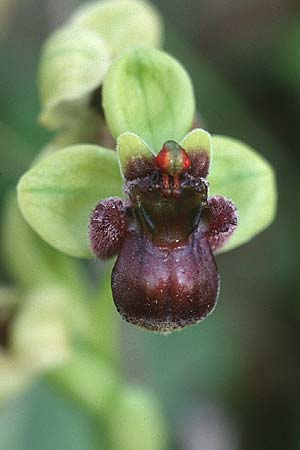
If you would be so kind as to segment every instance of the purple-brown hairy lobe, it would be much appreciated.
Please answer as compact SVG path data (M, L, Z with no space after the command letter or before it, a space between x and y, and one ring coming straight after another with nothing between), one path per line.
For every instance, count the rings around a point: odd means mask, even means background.
M236 228L238 223L238 215L237 210L232 201L222 196L215 196L208 199L208 207L205 213L205 217L208 222L208 235L210 247L214 251L220 250L229 239Z
M116 255L119 253L124 237L127 231L127 224L126 213L127 207L126 202L118 198L109 198L99 203L92 213L90 221L89 234L93 252L98 257L102 259L106 259Z
M178 144L168 141L163 147L162 153L155 158L136 157L129 160L124 174L126 179L124 189L128 199L126 203L120 199L106 199L97 206L91 218L90 229L90 236L94 252L100 259L119 254L112 273L112 291L115 304L122 317L129 322L153 331L167 333L199 322L213 310L217 300L219 289L219 277L212 250L218 250L234 231L237 223L236 209L230 201L220 196L208 199L208 184L205 178L208 172L209 160L206 152L189 151L188 158L184 150Z

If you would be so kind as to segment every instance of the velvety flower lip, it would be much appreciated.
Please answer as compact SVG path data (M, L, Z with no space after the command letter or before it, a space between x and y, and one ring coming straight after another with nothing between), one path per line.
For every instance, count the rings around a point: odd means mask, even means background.
M158 155L135 155L127 159L124 168L124 189L127 199L110 198L98 203L91 216L89 229L92 248L97 257L106 258L118 255L112 274L112 292L117 309L125 320L139 326L156 332L167 333L201 321L214 309L218 297L220 280L213 253L226 243L237 226L237 210L231 201L221 196L208 197L208 184L206 180L209 167L209 153L204 149L185 151L184 147L173 141L166 141Z

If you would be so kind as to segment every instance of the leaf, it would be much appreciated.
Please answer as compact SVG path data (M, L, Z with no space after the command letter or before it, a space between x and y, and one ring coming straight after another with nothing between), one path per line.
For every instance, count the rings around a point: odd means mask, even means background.
M161 18L157 10L149 3L138 1L115 1L113 2L94 2L84 6L71 18L70 25L78 27L86 27L87 29L96 31L106 42L113 54L117 54L124 49L143 45L153 47L160 46L162 39L162 28L163 26Z
M55 248L72 256L81 257L92 257L88 239L88 228L89 216L92 210L101 199L111 196L117 196L121 194L122 180L120 174L116 152L101 147L89 145L80 145L66 148L42 160L28 171L21 179L18 186L18 201L22 214L35 231L47 242Z
M271 165L250 147L240 142L233 139L221 136L213 136L212 140L213 146L213 162L209 178L210 186L210 195L222 195L232 200L238 209L239 221L237 229L228 243L222 248L221 252L227 251L237 247L247 242L270 225L274 218L276 211L277 198L275 176Z
M52 129L66 127L76 123L89 106L90 95L101 83L110 63L110 53L105 43L94 31L82 30L67 27L61 29L52 35L46 43L42 54L39 71L39 82L42 111L40 119L43 125Z
M128 165L132 163L137 159L144 159L142 160L152 159L154 155L148 145L137 135L133 133L124 133L120 135L117 141L117 150L119 158L121 170L125 177L128 170Z
M193 120L195 108L194 94L190 78L184 68L175 59L163 52L153 49L139 48L126 53L112 64L104 83L103 92L103 105L108 125L113 136L117 138L121 134L125 132L133 132L142 137L156 153L160 150L165 141L170 140L180 141L191 127Z

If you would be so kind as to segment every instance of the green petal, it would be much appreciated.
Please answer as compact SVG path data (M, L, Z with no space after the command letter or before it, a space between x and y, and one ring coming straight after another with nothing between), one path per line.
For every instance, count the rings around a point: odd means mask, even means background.
M211 135L206 131L202 129L194 129L186 135L183 139L180 144L184 149L188 153L192 151L206 152L210 162L212 158L212 142Z
M116 152L101 147L89 145L81 145L66 148L42 160L28 171L21 179L18 186L18 197L19 205L24 217L32 227L44 240L57 249L70 255L78 257L93 257L89 247L88 232L89 217L92 210L100 200L107 197L121 194L122 181L119 170Z
M137 135L133 133L124 133L117 139L117 150L119 158L121 171L126 179L126 171L129 164L133 163L135 159L139 159L141 158L148 159L152 159L154 155L151 150L149 146Z
M160 16L155 8L148 3L137 1L116 1L112 2L95 2L81 8L71 19L70 24L81 28L85 27L88 29L96 31L99 35L105 39L111 51L115 54L124 49L143 45L144 46L155 47L160 46L162 39L162 22Z
M165 141L170 140L180 141L191 127L193 120L195 108L194 93L190 78L185 70L174 58L163 52L153 49L139 48L128 52L113 63L104 82L103 103L107 122L111 132L115 138L125 132L132 132L141 136L154 151L158 152Z
M233 201L238 209L239 219L239 223L237 229L228 243L222 248L221 252L227 251L237 247L247 242L270 225L274 218L276 211L277 198L275 176L271 165L250 147L240 142L230 138L219 136L213 136L212 140L214 153L213 162L209 178L210 184L210 195L221 195L225 196Z
M105 43L95 32L87 30L79 30L68 27L60 30L53 34L47 42L43 51L39 71L39 82L42 111L40 118L43 125L52 129L70 126L79 119L89 106L90 95L101 83L110 63L110 57L108 49Z

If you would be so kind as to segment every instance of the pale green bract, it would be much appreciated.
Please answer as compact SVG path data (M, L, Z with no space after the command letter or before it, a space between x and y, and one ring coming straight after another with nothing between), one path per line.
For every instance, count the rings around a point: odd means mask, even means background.
M85 112L89 105L91 92L100 86L109 66L111 60L109 50L103 39L95 32L87 30L79 30L68 27L55 32L47 43L42 54L39 71L39 78L40 94L42 105L42 112L40 119L42 124L52 129L74 125Z
M193 88L189 76L180 63L167 54L156 49L141 48L128 51L112 64L105 79L103 89L103 104L106 119L112 135L116 138L124 132L130 132L138 134L156 153L160 150L163 143L168 140L180 141L192 126L195 110L195 104Z
M55 248L72 256L81 257L92 257L89 245L88 234L88 224L91 211L101 199L115 195L119 196L122 192L121 188L122 184L116 152L101 147L89 145L81 145L69 147L43 159L29 170L21 179L18 185L18 196L19 206L26 220L43 239Z
M232 200L238 209L239 219L238 227L229 241L220 251L223 252L233 249L247 242L270 225L274 218L276 211L277 196L276 191L276 185L274 172L270 164L250 147L236 140L227 137L217 136L213 136L212 140L213 146L213 159L209 177L210 187L210 196L215 195L222 195Z

